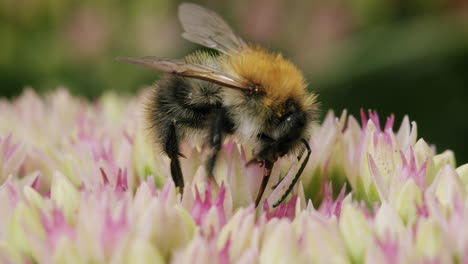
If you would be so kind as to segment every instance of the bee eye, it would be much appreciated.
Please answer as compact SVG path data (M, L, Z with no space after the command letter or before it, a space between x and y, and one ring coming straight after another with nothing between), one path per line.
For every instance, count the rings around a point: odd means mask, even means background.
M305 117L304 113L300 112L297 112L289 114L282 119L284 120L283 122L287 123L287 125L295 128L299 128L303 126L305 122Z
M275 140L267 135L263 133L262 133L258 135L258 138L263 141L268 142L274 142Z

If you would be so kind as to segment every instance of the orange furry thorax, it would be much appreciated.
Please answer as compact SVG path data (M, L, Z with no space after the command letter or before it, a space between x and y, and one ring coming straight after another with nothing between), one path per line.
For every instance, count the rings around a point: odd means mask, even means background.
M283 102L290 98L298 99L305 94L305 90L306 86L304 78L301 72L289 61L280 54L271 53L261 48L255 47L247 47L239 53L231 56L227 61L227 67L240 76L260 85L265 89L266 95L263 102L268 106L277 103Z

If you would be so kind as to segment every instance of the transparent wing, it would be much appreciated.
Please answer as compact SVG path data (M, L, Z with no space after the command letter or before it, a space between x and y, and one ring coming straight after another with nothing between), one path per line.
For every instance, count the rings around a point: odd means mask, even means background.
M141 65L148 68L159 71L185 77L203 80L218 84L222 86L237 89L253 89L254 87L251 82L241 77L222 72L209 66L187 62L183 60L173 60L149 56L148 57L130 58L119 58L119 60L135 64Z
M215 49L226 54L239 53L246 44L241 38L237 36L225 21L217 14L213 11L192 3L184 3L179 6L179 18L185 31L182 35L185 39L204 46Z

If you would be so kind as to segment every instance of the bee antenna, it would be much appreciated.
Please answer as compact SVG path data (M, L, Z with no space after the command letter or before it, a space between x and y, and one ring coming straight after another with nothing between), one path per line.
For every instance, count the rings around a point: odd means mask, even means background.
M306 166L310 156L311 152L311 150L309 145L307 141L303 138L302 137L301 141L304 145L305 146L305 150L307 150L307 154L298 171L295 176L293 180L286 191L285 192L277 202L273 204L273 207L276 207L283 202L292 190L295 185L299 179L302 173Z

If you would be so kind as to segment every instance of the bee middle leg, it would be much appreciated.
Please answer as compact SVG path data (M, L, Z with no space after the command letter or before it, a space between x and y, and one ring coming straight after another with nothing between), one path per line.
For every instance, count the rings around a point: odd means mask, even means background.
M219 152L221 148L224 135L228 133L232 133L233 126L231 121L228 116L226 111L224 108L220 108L216 113L210 128L209 135L209 144L212 148L212 151L207 162L207 173L209 178L212 179L214 178L213 172Z

